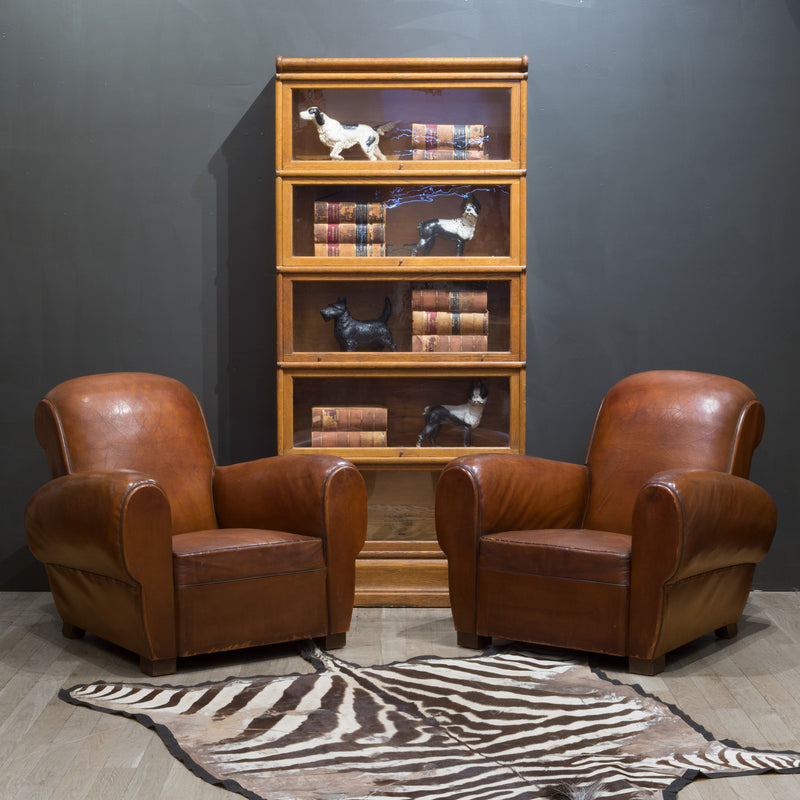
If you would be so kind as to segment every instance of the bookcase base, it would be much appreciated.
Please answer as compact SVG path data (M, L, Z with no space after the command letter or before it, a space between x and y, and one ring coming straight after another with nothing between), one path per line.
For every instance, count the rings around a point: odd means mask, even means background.
M380 606L424 607L450 607L446 559L436 542L367 542L356 560L356 582L355 605L359 607Z

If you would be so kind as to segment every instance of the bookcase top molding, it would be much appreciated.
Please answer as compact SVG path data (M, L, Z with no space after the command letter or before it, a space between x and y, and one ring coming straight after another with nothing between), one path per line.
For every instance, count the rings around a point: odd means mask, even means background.
M338 78L360 80L371 76L404 74L418 78L432 76L456 79L461 78L526 79L528 69L528 56L524 55L517 57L498 57L494 58L474 57L384 58L298 58L277 56L276 61L276 74L278 79L294 78L299 79L317 75L329 77L333 74Z

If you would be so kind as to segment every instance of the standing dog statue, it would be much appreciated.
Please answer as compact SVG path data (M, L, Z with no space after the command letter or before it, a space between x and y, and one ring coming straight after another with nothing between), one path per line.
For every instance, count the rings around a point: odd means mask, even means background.
M392 129L397 123L391 122L375 127L363 123L353 124L341 123L327 115L317 107L311 107L298 113L302 119L316 122L319 137L322 143L331 148L329 156L333 159L343 160L341 151L359 145L366 156L370 161L386 160L379 147L379 140L380 136Z
M414 256L420 255L427 256L430 252L437 237L456 241L457 256L463 256L465 243L473 238L478 218L482 207L473 193L461 203L461 217L454 219L436 219L421 221L418 226L419 240L413 251Z
M397 350L387 323L391 313L391 300L386 296L383 312L378 319L365 321L355 320L349 313L346 298L341 298L322 309L320 313L325 321L334 320L334 335L342 351L349 352L357 350L359 346L369 346L374 350L381 350L385 347L393 351Z
M426 407L424 411L425 425L417 440L417 447L421 447L424 440L428 438L432 446L436 446L436 439L442 424L447 423L456 427L463 428L463 446L468 447L471 443L471 431L479 425L488 397L488 391L484 383L480 381L479 385L471 384L467 402L460 405L439 405L431 407Z

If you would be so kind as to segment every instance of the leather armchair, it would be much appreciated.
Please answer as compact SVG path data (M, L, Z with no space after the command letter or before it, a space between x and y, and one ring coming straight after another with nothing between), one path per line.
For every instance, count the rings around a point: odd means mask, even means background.
M748 479L752 455L763 434L764 409L749 389L737 381L709 374L675 371L655 371L630 376L611 389L598 409L584 464L573 464L519 455L487 454L460 457L444 468L436 492L436 535L448 559L450 598L459 645L485 647L492 636L628 657L630 672L655 675L664 669L666 653L714 630L721 637L734 636L751 587L756 564L767 554L776 528L776 507L767 493Z
M51 478L29 501L24 519L28 544L35 557L44 563L65 636L80 637L86 630L139 655L141 670L153 676L175 673L177 657L314 637L330 648L344 645L354 602L355 560L366 534L366 494L362 476L349 461L326 455L284 455L224 467L216 464L200 404L188 388L171 378L141 373L114 373L75 378L52 389L36 407L36 436L47 454Z

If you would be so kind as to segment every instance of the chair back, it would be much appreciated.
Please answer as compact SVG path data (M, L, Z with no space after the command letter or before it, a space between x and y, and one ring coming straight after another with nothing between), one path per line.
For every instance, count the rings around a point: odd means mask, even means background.
M188 388L174 379L145 373L108 373L75 378L60 384L47 393L36 408L35 427L38 440L46 452L52 478L79 472L118 470L135 470L155 479L164 489L171 506L173 533L217 528L212 498L212 474L215 462L204 416L196 398Z
M735 380L715 375L682 371L653 371L633 375L621 381L608 392L597 413L586 459L590 474L590 494L583 525L587 528L625 533L631 532L633 506L639 490L655 473L676 469L711 469L748 478L752 455L762 436L764 424L764 410L750 388Z

